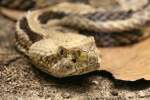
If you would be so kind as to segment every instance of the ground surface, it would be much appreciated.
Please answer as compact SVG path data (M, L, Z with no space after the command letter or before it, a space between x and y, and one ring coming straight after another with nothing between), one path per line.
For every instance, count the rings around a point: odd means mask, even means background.
M108 73L104 72L95 72L85 75L77 77L74 77L62 79L58 79L48 75L40 71L30 64L30 62L21 54L15 49L15 23L2 16L0 16L0 100L44 100L42 99L51 100L64 100L62 99L71 100L121 100L132 99L137 100L142 99L146 100L150 99L150 81L138 80L140 81L132 82L128 82L116 80Z

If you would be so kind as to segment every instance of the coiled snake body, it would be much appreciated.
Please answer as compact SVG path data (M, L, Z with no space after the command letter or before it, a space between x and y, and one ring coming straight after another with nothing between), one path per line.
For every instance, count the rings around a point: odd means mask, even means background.
M35 66L43 71L56 77L63 77L75 75L79 75L87 73L93 71L98 70L100 66L100 61L99 53L97 50L96 46L108 46L110 43L114 45L127 44L137 41L141 40L149 36L149 34L132 33L128 31L137 29L142 26L150 20L150 10L149 5L141 10L134 12L130 11L116 10L108 11L97 9L88 5L76 3L71 3L63 2L65 3L60 3L53 6L40 9L36 10L29 11L17 22L16 33L17 44L17 48L27 56ZM23 8L30 8L33 3L31 0L29 4L24 4ZM2 3L5 7L8 1L10 2L11 0L7 0ZM21 3L25 0L20 0ZM96 39L97 44L94 43ZM18 3L12 3L15 5ZM91 34L95 36L95 40L93 36Z

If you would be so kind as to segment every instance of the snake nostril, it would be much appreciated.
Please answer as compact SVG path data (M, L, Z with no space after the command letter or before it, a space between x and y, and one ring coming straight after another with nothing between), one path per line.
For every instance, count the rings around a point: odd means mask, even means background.
M64 50L62 48L60 51L61 56L62 55L64 54Z
M58 51L59 54L62 58L62 56L65 57L67 56L67 52L65 48L61 47L60 47Z
M75 63L78 61L74 58L73 60L72 58L72 62Z

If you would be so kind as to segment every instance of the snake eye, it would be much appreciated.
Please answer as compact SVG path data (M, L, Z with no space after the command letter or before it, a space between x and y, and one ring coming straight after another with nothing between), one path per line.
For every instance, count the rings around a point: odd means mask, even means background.
M77 59L73 58L72 61L74 63L78 62L77 61Z
M65 48L61 47L60 47L58 51L58 54L63 57L67 57L67 52Z

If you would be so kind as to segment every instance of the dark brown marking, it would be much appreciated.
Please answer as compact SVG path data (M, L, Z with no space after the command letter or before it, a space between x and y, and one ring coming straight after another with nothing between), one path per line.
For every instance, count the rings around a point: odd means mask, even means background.
M20 20L20 25L19 25L21 29L25 32L26 32L26 33L29 37L30 39L33 43L38 41L42 39L43 38L42 35L41 35L37 33L32 31L32 28L31 30L28 24L27 19L25 17Z

